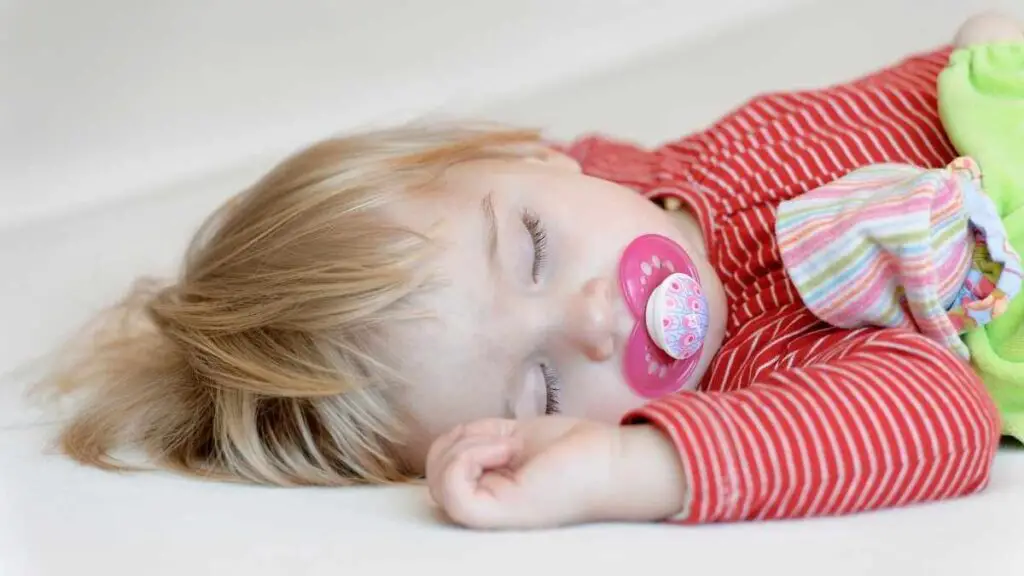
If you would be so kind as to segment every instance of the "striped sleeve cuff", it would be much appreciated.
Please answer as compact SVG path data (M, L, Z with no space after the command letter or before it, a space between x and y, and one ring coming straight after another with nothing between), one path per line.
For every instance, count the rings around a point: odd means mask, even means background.
M685 504L682 510L667 519L671 522L688 523L705 523L730 517L738 499L738 463L721 409L714 404L717 395L705 393L679 393L650 403L626 415L622 421L622 425L651 424L670 439L680 458L686 482Z

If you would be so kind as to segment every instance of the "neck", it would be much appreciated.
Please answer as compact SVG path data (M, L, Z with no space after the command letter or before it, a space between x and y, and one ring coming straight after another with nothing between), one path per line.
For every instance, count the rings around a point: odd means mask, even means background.
M704 236L699 222L695 215L684 207L679 208L668 212L671 217L676 228L684 235L690 246L697 247L700 251L700 255L704 260L708 260L708 244Z

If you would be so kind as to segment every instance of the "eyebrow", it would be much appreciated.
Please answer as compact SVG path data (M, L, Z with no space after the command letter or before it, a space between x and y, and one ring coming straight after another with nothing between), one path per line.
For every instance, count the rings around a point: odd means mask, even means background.
M494 195L492 190L481 201L481 210L486 224L487 234L486 256L490 269L493 270L497 268L499 261L499 237L498 220L494 204ZM514 410L505 402L504 412L502 417L506 419L512 419L516 416ZM507 381L515 375L515 370L506 370L502 380L503 388L507 388Z
M493 192L489 192L481 201L481 208L486 224L488 238L486 255L488 260L489 265L493 270L497 265L499 252L498 247L499 240L498 227L498 221L494 205Z

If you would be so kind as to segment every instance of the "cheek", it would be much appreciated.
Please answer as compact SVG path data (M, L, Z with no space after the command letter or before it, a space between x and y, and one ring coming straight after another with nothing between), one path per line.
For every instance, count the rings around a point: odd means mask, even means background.
M677 233L672 224L660 208L639 198L636 202L616 202L622 209L596 210L581 210L577 213L567 213L561 219L565 226L558 235L559 242L553 245L552 255L556 258L564 256L565 260L559 262L574 280L584 281L595 275L607 275L616 278L620 259L626 247L637 238L645 234L657 234L674 237Z
M631 392L617 363L606 363L579 370L573 382L567 383L566 392L562 395L566 415L595 420L608 423L617 424L624 414L644 405L646 401Z
M632 191L616 187L610 190L600 187L589 196L575 195L573 201L565 203L562 207L561 220L568 223L579 236L618 242L624 244L643 234L652 233L659 233L663 234L672 229L671 221L661 208Z
M511 392L510 404L515 419L521 419L537 417L545 414L547 401L546 386L543 376L537 370L533 370L527 377L522 385Z
M402 399L402 403L410 415L419 433L425 437L430 438L446 433L456 426L477 420L504 416L507 403L507 398L500 385L496 384L496 378L473 378L467 375L467 379L443 384L430 383L428 379L421 380L414 390L408 391Z

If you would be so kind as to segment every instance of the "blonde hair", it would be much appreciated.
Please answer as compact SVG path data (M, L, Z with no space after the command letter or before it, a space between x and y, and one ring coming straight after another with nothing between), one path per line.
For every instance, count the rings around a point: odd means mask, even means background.
M396 394L403 382L388 359L382 327L415 316L408 300L428 283L432 245L428 237L393 223L388 210L414 193L429 190L447 167L473 159L536 156L542 147L536 132L487 126L406 126L322 141L283 161L252 187L216 211L193 238L178 281L169 284L141 283L121 304L99 318L99 324L75 341L78 349L48 383L60 396L73 395L76 410L59 435L60 450L84 464L113 469L139 469L114 453L126 449L140 450L150 465L203 477L278 485L338 485L405 481L418 475L401 457L404 413Z

